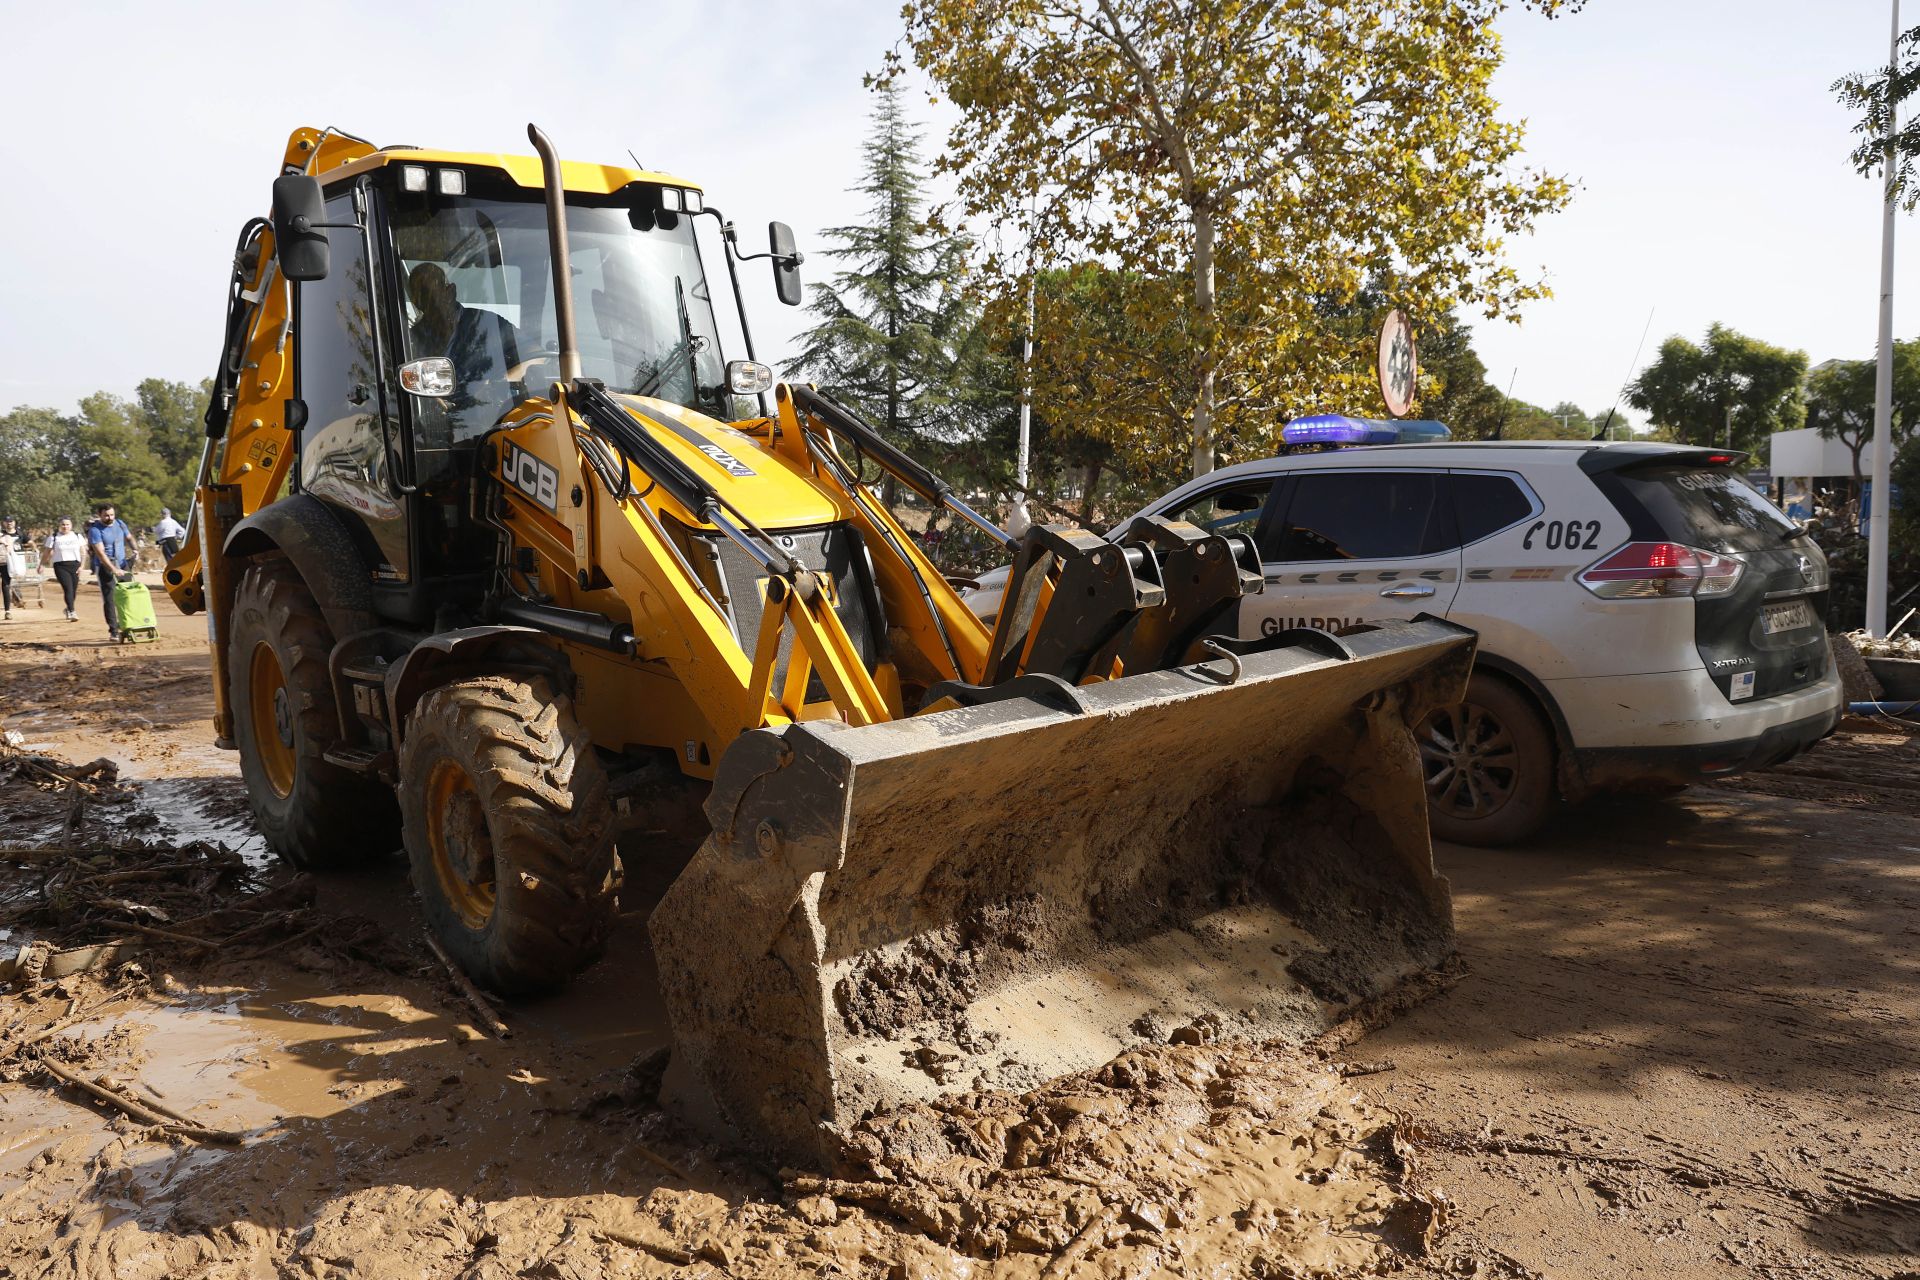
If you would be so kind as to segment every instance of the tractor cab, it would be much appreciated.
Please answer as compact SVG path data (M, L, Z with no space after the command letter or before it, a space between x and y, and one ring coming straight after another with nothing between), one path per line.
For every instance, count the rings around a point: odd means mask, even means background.
M539 412L554 382L564 381L549 224L539 164L521 157L398 150L369 152L314 178L281 178L275 210L289 240L303 238L292 219L305 218L305 238L325 238L318 270L297 283L294 388L295 457L287 485L338 508L372 571L376 611L392 622L423 624L445 603L484 589L496 531L473 515L474 481L484 439L504 422ZM654 398L724 423L763 415L757 395L771 382L763 366L723 358L722 316L695 232L696 218L714 217L733 268L733 233L695 186L658 174L609 167L565 165L565 239L581 374L615 392ZM783 298L799 299L790 231L774 223L776 277ZM751 347L736 289L729 329Z

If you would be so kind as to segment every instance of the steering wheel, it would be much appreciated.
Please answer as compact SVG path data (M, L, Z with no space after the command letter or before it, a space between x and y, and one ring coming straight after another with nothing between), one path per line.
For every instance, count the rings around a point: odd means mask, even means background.
M542 352L528 358L509 368L506 375L508 381L512 383L525 383L528 370L541 365L558 365L558 355L554 352Z

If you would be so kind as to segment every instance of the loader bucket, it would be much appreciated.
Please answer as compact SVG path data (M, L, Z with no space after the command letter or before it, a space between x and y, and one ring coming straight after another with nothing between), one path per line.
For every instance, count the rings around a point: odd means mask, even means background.
M1422 618L1338 639L1322 633L1232 662L1219 660L1060 691L1084 709L1028 696L859 728L818 722L745 734L724 756L706 809L714 830L649 920L674 1041L665 1096L690 1119L791 1164L831 1167L845 1128L876 1109L981 1087L1022 1089L1175 1033L1308 1041L1358 1002L1442 961L1454 948L1449 890L1432 866L1421 768L1409 726L1462 696L1474 646L1471 631Z

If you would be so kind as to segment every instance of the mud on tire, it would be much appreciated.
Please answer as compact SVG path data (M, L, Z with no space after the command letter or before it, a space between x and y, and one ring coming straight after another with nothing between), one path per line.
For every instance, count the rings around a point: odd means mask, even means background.
M290 562L273 558L248 566L236 589L229 642L229 699L242 771L256 824L275 853L298 868L323 869L352 865L393 850L399 843L399 813L390 788L326 762L323 754L339 739L339 721L327 665L334 640L314 597Z
M523 994L554 988L600 955L615 917L614 835L605 774L567 699L544 678L500 675L465 679L433 690L410 715L399 764L404 832L414 883L429 925L461 967L478 982L504 994Z

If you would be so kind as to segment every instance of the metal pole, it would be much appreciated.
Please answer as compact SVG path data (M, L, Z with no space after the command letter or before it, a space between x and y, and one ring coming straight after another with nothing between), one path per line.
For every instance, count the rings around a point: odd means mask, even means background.
M1884 638L1887 629L1888 555L1890 528L1890 487L1893 350L1893 293L1896 159L1895 150L1895 104L1892 97L1893 77L1898 64L1899 0L1892 0L1886 135L1883 153L1884 188L1878 340L1865 627L1871 637Z
M1023 348L1015 479L1018 490L1008 513L1007 532L1016 537L1022 536L1031 524L1031 518L1027 505L1027 487L1029 483L1033 336L1035 305L1035 277L1029 263L1025 332L1023 339Z

